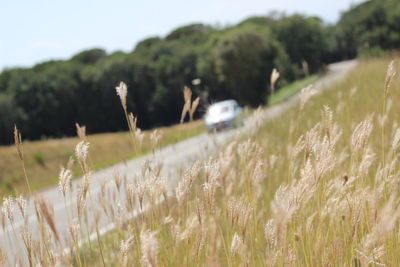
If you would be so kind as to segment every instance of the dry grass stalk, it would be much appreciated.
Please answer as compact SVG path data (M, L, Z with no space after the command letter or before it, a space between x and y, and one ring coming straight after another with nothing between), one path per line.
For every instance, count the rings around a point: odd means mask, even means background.
M312 96L316 94L316 92L313 88L312 85L310 85L306 87L302 89L301 88L300 97L300 110L302 110L307 102L311 99Z
M366 148L366 147L368 140L373 128L372 119L373 118L371 115L357 125L353 132L351 139L351 145L352 151L357 152Z
M14 127L14 139L15 145L17 149L18 155L21 161L23 161L24 157L24 153L23 148L21 134L17 128L15 124Z
M84 173L86 173L89 171L89 167L88 167L86 162L88 154L89 144L89 142L84 141L80 141L76 146L75 151L75 155Z
M58 242L60 242L60 238L56 226L54 219L54 215L52 211L52 208L47 201L43 198L39 196L35 200L35 205L37 206L41 216L45 219L45 220L52 232L55 238Z
M231 255L234 256L237 254L242 254L241 250L243 250L244 243L243 242L243 241L237 233L235 233L232 239L230 250Z
M387 70L387 72L385 81L384 92L385 98L388 95L389 91L389 89L391 85L393 79L396 74L396 72L394 66L394 60L392 60L389 64Z
M76 127L77 135L80 139L84 140L86 136L86 126L82 125L84 126L80 126L77 122L75 125Z
M26 201L21 194L20 196L15 199L18 206L21 214L24 219L26 218Z
M11 197L4 197L3 199L2 210L3 214L7 217L11 224L13 224L14 220L14 213L13 215L14 209L14 199Z
M158 242L155 236L157 232L152 232L148 230L142 230L140 233L141 252L142 254L141 260L142 266L156 267L157 265L157 257L159 250Z
M274 68L271 73L270 80L271 90L273 94L275 91L275 85L280 76L280 73Z
M131 246L133 242L134 238L133 234L132 236L125 240L121 240L120 247L121 261L125 267L128 263L128 253Z
M191 168L186 170L183 175L182 179L179 181L178 185L175 190L175 194L177 199L179 203L183 203L182 202L189 193L193 183L198 176L200 172L200 166L199 162L196 162Z
M29 265L31 267L35 266L34 265L33 260L33 247L32 236L31 234L26 227L24 227L21 234L24 245L26 249ZM0 262L1 264L1 260Z
M126 113L127 110L126 99L128 91L127 90L127 86L122 80L116 88L115 87L117 94L120 98L121 103Z
M63 195L65 199L66 194L69 189L69 188L71 181L72 175L70 170L62 167L59 176L59 190Z

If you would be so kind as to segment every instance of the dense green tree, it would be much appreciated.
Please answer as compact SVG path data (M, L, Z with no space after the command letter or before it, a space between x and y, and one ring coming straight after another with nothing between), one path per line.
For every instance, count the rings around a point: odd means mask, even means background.
M125 130L127 126L119 100L114 89L120 81L126 82L129 88L127 101L128 109L138 117L139 127L146 128L178 122L183 103L182 90L184 86L191 86L193 79L200 78L202 83L192 87L195 96L202 96L200 110L204 109L207 103L228 98L234 98L244 105L256 106L264 103L269 93L269 76L273 68L277 68L281 74L278 86L305 76L303 66L306 61L311 74L320 71L325 63L352 57L365 50L395 49L400 46L400 2L396 0L371 0L353 7L342 15L337 25L326 25L319 18L297 15L287 16L281 13L272 13L267 16L251 17L236 25L220 28L202 24L192 24L177 28L163 38L153 37L142 40L130 53L118 52L109 55L102 49L95 48L83 51L65 61L48 61L29 68L6 69L0 75L0 144L12 143L12 128L15 123L22 131L24 138L34 139L75 135L74 122L86 125L89 133Z
M374 48L387 49L398 49L400 46L400 1L396 0L370 0L353 7L342 15L337 25L337 35L338 49L344 57L350 58L356 56L357 52L364 49Z
M292 15L294 16L285 17L277 21L274 31L278 39L281 43L289 56L292 62L300 66L302 65L303 61L307 62L310 69L313 72L319 69L323 63L322 60L324 54L326 53L327 45L324 32L324 26L321 20L315 17L307 17L300 15Z

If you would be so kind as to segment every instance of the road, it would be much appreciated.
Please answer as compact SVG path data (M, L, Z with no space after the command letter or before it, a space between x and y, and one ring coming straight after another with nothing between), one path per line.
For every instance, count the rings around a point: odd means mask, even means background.
M110 202L115 201L115 193L109 192L116 189L112 178L116 169L122 178L124 176L131 180L136 176L140 176L141 169L143 165L149 157L153 157L155 161L162 164L161 175L168 178L168 191L171 195L176 185L180 171L195 160L200 159L204 159L217 151L226 142L237 135L246 134L253 128L252 123L252 118L248 118L245 122L244 126L238 129L226 131L216 134L209 134L205 133L185 140L158 150L154 156L150 154L122 163L117 164L93 173L90 186L91 193L94 198L94 202L98 207L99 205L96 201L96 197L101 191L101 184L106 183ZM64 198L56 186L41 192L37 193L28 200L27 210L27 226L34 233L38 233L38 225L33 204L33 200L37 195L41 196L52 204L57 229L63 241L68 234L68 216L70 216L71 210L76 210L76 189L81 179L75 179L72 183L72 195L67 197L67 200L64 204ZM27 265L25 248L20 237L19 233L24 225L24 221L21 217L19 211L14 211L14 230L8 222L0 233L0 246L5 254L7 259L6 266L13 266L17 258L23 257L22 266ZM314 88L318 91L322 91L330 84L343 78L348 71L358 64L353 60L332 64L327 67L329 71L314 84ZM276 105L264 109L262 115L262 120L268 120L278 116L283 112L298 102L299 95L296 95ZM114 222L108 217L104 213L100 213L99 225L101 234L105 233L114 227ZM90 230L94 229L92 216L88 217L88 226ZM94 233L90 237L95 238ZM61 245L65 246L64 240ZM91 205L88 201L87 206Z

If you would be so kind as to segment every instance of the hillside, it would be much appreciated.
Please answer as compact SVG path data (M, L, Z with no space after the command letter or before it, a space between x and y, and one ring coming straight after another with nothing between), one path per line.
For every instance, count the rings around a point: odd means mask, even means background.
M168 266L184 262L188 265L216 265L237 266L241 265L268 266L353 266L377 265L396 266L399 262L399 196L397 191L399 168L397 163L399 155L399 107L394 101L400 97L400 79L392 74L398 67L398 63L388 69L389 59L363 61L342 81L332 85L321 94L312 97L309 91L303 91L301 103L279 117L263 125L255 136L248 140L236 140L215 158L200 164L201 172L194 166L183 176L176 189L176 196L161 205L151 204L144 214L126 224L117 225L117 230L101 238L104 261L130 265L143 263L147 261ZM91 257L98 248L87 248L82 257L90 263L101 264L101 259Z

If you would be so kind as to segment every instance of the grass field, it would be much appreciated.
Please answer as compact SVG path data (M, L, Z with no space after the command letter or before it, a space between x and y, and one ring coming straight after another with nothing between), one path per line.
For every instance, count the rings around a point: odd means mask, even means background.
M173 266L180 264L193 266L400 266L400 257L398 253L400 247L398 218L400 201L398 191L400 169L398 165L400 132L399 123L400 106L395 104L400 97L400 80L396 77L384 98L385 75L389 60L380 59L361 62L346 78L306 103L304 109L295 106L281 116L263 125L256 135L248 140L237 140L231 144L215 159L201 164L203 170L198 173L196 168L190 170L183 176L170 209L163 205L154 206L142 216L103 237L106 264L117 263L128 266L154 261L161 266ZM94 252L86 248L84 255L89 264L101 264L100 258L89 256Z
M294 82L286 86L279 89L275 94L271 95L267 101L269 105L273 105L278 103L284 100L297 93L303 88L309 85L314 83L318 78L318 75L315 74L303 79Z
M39 190L58 183L58 174L60 170L60 166L66 165L70 157L73 156L76 144L80 141L78 137L73 138L53 139L43 141L23 142L26 164L26 170L30 180L32 190ZM92 169L97 170L132 158L149 152L150 146L149 136L152 131L145 131L144 142L141 151L137 152L133 151L130 139L128 132L116 133L96 134L87 136L87 140L91 143L92 152L90 158ZM0 150L0 195L16 194L27 192L23 171L15 146L2 146ZM199 134L205 131L202 120L192 122L158 129L163 135L161 142L161 146L168 145ZM82 173L78 165L73 170L74 175L79 177Z
M261 125L250 138L233 140L214 157L202 162L195 163L182 173L173 195L167 198L166 185L156 168L144 167L142 179L136 184L114 177L116 188L104 187L96 198L97 203L85 212L86 194L91 203L89 179L83 178L76 205L67 213L77 215L75 219L70 218L69 254L51 252L48 248L58 249L57 232L44 202L38 201L41 235L35 247L25 244L25 249L32 255L32 262L40 262L44 265L62 264L81 266L355 266L400 266L400 227L399 223L400 209L399 187L400 183L400 127L399 122L400 106L395 104L400 97L400 80L388 66L390 59L375 59L361 62L345 79L332 85L320 94L312 96L310 91L302 90L299 103L280 116ZM95 239L79 247L78 240L87 240L87 230L83 225L86 218L104 211L110 223L115 223L115 229L104 236L97 234ZM92 150L87 158L85 148L76 155L86 177L90 176L89 164ZM144 211L133 219L128 220L128 214L138 209ZM116 191L120 193L114 194L111 203L104 196ZM29 236L29 231L21 236ZM6 208L2 213L9 214Z

